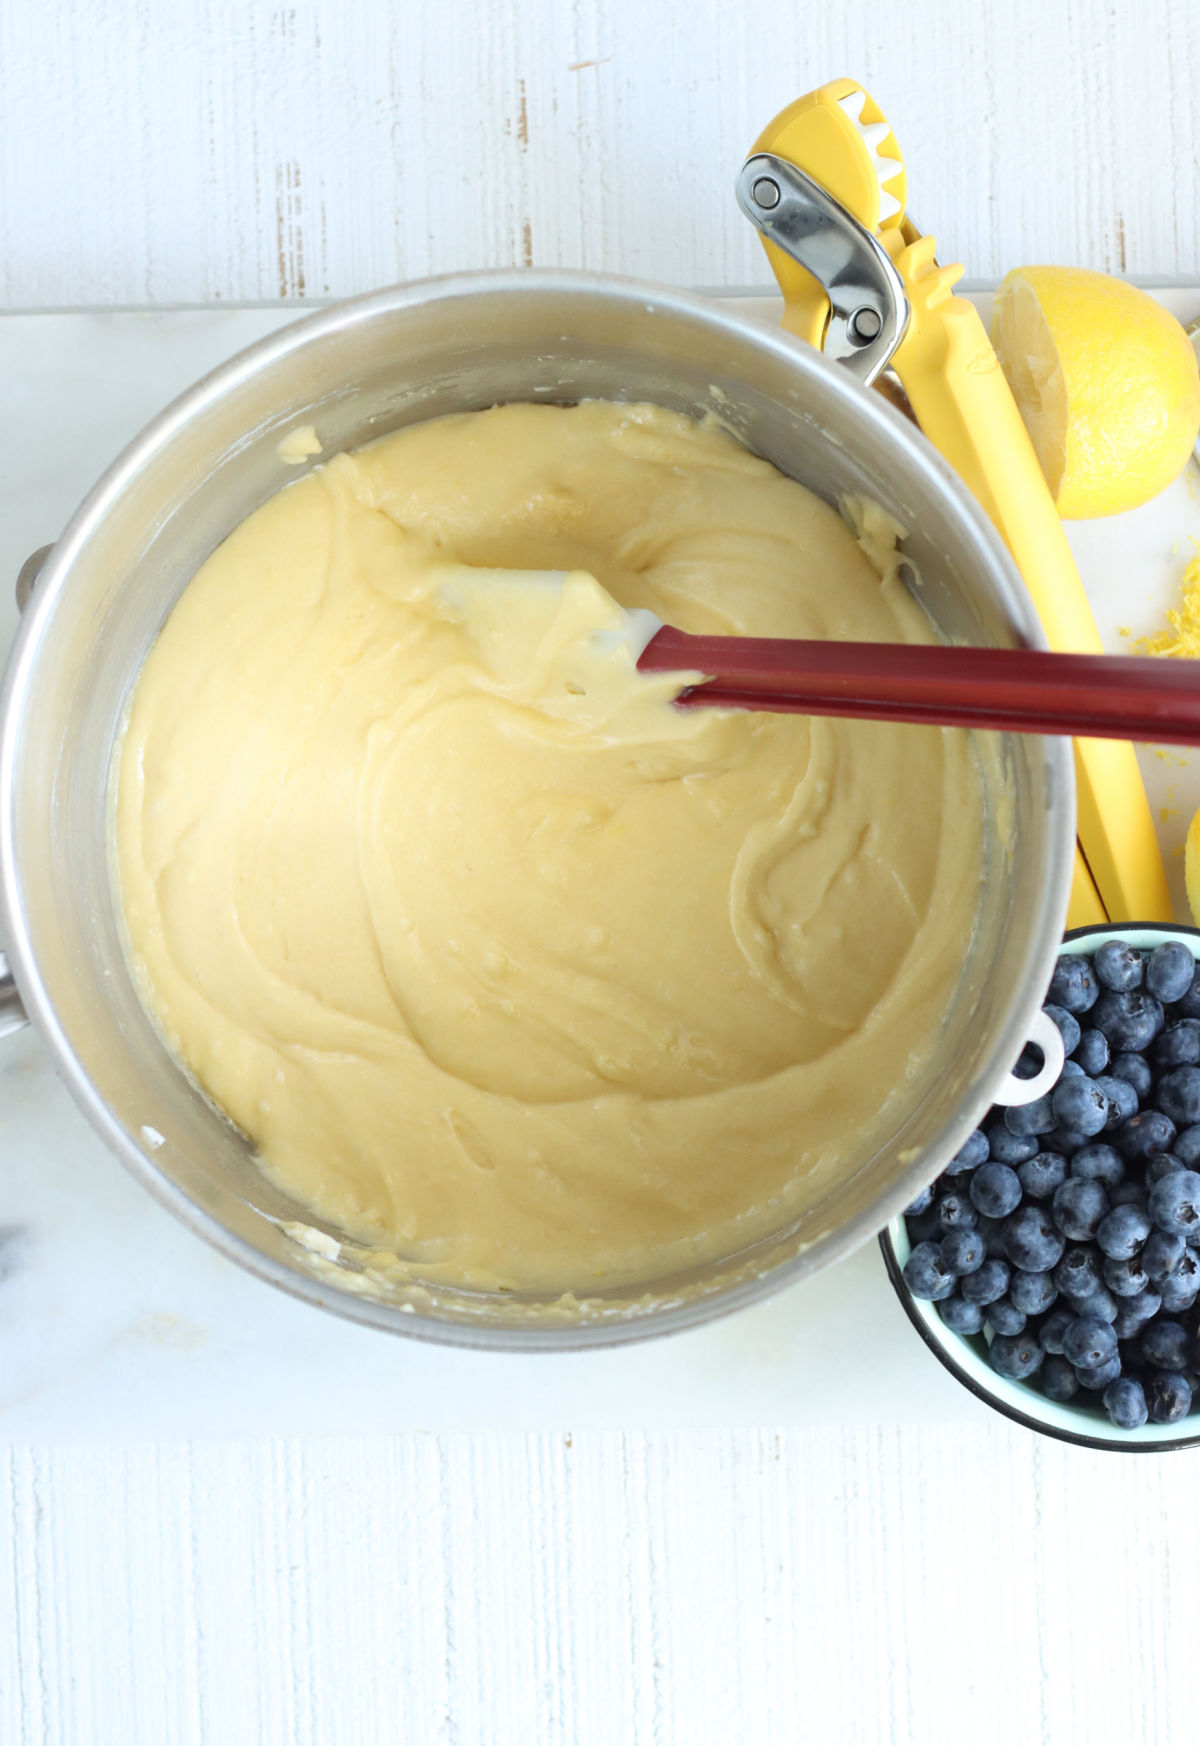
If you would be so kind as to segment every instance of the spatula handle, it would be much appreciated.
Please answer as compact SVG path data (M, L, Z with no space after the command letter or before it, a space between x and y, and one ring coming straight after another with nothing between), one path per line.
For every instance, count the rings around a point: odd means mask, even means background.
M666 626L650 642L637 664L642 671L698 671L711 677L680 695L684 707L713 706L1179 744L1200 744L1200 664L1183 659L1067 654L1032 650L692 636Z

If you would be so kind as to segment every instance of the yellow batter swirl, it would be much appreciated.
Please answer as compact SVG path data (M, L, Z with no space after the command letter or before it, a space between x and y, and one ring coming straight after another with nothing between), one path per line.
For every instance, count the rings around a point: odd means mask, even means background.
M178 603L140 673L118 762L116 854L131 951L146 1000L187 1068L255 1143L269 1172L315 1214L436 1281L563 1291L634 1281L736 1249L815 1201L898 1121L952 995L975 918L981 867L981 788L966 735L951 730L674 708L675 679L642 677L610 630L631 605L691 631L927 642L929 627L896 576L882 577L836 512L717 430L653 407L587 403L571 408L519 405L430 422L329 462L263 505L206 562ZM473 574L462 566L576 572L561 589Z

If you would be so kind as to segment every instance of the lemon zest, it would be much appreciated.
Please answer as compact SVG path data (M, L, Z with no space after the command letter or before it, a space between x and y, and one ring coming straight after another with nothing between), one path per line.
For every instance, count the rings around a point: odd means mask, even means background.
M1140 653L1165 656L1171 658L1200 657L1200 541L1192 540L1198 552L1186 565L1181 578L1181 605L1167 608L1165 615L1168 628L1137 639L1133 647Z

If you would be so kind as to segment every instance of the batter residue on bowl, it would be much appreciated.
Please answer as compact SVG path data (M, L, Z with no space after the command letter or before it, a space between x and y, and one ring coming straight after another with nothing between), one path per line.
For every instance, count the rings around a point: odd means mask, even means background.
M930 626L894 575L883 579L835 511L722 433L657 408L591 402L570 408L517 405L420 424L320 467L260 507L207 561L178 602L140 673L117 769L117 866L132 955L144 997L185 1066L255 1143L270 1174L320 1217L407 1260L417 1275L463 1285L576 1290L637 1280L732 1251L815 1203L901 1120L966 956L980 889L983 797L966 734L950 730L674 708L672 679L639 677L629 655L589 635L615 621L614 599L692 631L928 642ZM463 573L462 565L587 573L554 590Z

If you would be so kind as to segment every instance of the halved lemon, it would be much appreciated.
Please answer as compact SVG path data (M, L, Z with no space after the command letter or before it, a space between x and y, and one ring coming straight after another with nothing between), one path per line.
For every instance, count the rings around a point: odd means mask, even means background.
M1178 321L1144 290L1105 274L1078 268L1042 267L1017 268L1006 276L997 293L991 336L1060 514L1065 520L1098 517L1133 509L1162 491L1182 470L1200 432L1200 373L1195 352Z

